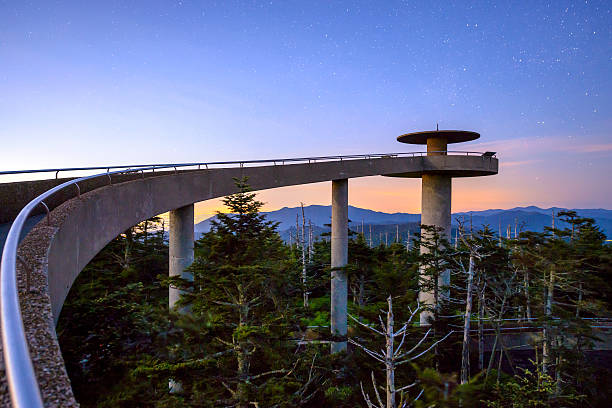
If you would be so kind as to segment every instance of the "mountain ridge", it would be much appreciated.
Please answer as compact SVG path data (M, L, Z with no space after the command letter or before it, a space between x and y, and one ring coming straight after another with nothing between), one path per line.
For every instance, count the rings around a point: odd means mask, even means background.
M594 218L597 224L608 237L612 236L612 210L600 208L594 209L568 209L561 207L542 208L535 206L526 206L507 209L492 209L468 212L457 212L452 214L452 225L457 226L459 217L463 218L465 223L469 223L470 214L473 227L478 228L488 224L496 232L501 227L502 233L506 232L508 225L514 232L515 226L521 229L536 231L543 231L545 226L550 226L552 222L551 211L559 212L567 210L576 211L577 216ZM395 212L391 213L349 206L349 220L354 228L360 227L361 223L365 225L376 225L411 224L420 222L420 214ZM276 211L263 212L269 220L279 223L278 231L286 231L292 228L295 229L296 221L296 215L299 216L301 225L301 207L284 207ZM310 220L314 226L325 228L331 221L331 206L317 205L304 206L304 211L307 221ZM195 225L196 235L210 231L210 222L216 217L212 216ZM557 219L558 226L562 228L567 225Z

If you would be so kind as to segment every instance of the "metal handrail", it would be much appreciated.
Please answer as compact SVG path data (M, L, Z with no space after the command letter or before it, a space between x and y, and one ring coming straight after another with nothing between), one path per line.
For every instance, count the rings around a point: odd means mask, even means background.
M0 308L1 332L5 370L13 407L18 408L25 407L42 408L43 404L28 348L19 302L16 271L17 250L22 229L31 211L40 204L45 205L44 200L64 188L83 181L108 175L135 172L142 170L152 170L160 167L155 166L136 170L123 170L87 176L65 182L49 190L32 200L20 211L9 230L3 250L0 268Z
M39 205L47 207L44 200L61 190L74 184L81 193L77 183L100 177L108 177L111 183L111 175L149 171L172 168L176 169L185 167L219 165L238 164L242 167L246 164L280 163L313 162L325 160L365 159L380 158L378 159L423 155L428 152L413 152L411 153L396 153L299 158L193 163L146 165L58 168L54 169L10 171L1 171L0 175L48 172L56 172L56 176L61 171L92 170L106 169L106 172L73 179L65 182L47 191L33 199L19 212L8 233L3 250L0 268L0 307L1 333L6 374L12 403L15 408L43 408L43 402L31 359L25 334L19 301L16 267L19 238L29 214ZM475 154L483 154L479 152L465 152L447 151L444 153ZM109 171L120 167L124 170Z
M309 157L297 158L271 159L256 160L234 161L201 162L185 163L171 163L128 165L99 166L87 167L54 168L42 169L12 170L0 171L0 176L5 175L26 174L55 172L57 177L59 172L76 171L107 170L108 173L111 169L143 169L146 167L186 167L203 166L226 165L232 164L236 165L270 163L283 163L288 162L292 163L299 162L313 162L327 160L360 159L397 157L410 157L425 156L429 153L444 153L452 155L475 155L482 156L484 152L468 151L432 151L430 152L406 152L371 154L363 154L332 156Z

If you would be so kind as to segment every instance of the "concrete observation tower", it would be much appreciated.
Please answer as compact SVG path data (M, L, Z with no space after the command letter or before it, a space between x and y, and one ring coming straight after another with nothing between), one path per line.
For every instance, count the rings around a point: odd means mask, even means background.
M479 138L481 134L471 131L449 130L436 130L404 134L396 138L401 143L427 145L427 156L422 157L425 162L421 174L394 175L402 177L421 177L422 185L421 224L435 226L441 229L441 233L450 241L451 227L451 203L452 177L470 177L496 174L489 171L483 171L472 166L463 167L462 162L458 160L455 165L449 165L452 159L459 159L460 155L448 155L448 144L471 141ZM422 306L433 307L435 302L434 293L427 291L419 291L419 300ZM439 278L438 283L439 288L450 286L450 271L446 270ZM430 311L423 311L420 316L421 325L428 325L433 315ZM496 153L488 152L482 155L483 160L489 159ZM439 295L448 297L448 291L439 290ZM421 253L427 252L427 248L421 247Z

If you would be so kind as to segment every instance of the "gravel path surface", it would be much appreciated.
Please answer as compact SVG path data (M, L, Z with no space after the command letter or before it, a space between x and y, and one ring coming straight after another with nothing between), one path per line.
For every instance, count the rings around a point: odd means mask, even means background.
M32 271L31 276L31 289L26 291L26 269L18 261L18 281L21 310L30 352L43 399L45 407L78 407L72 391L70 381L66 372L64 362L57 339L52 316L47 280L47 251L52 238L65 217L75 205L80 205L79 200L70 200L52 211L49 226L45 217L34 227L19 246L19 254L26 262ZM6 379L2 355L0 352L0 404L4 407L10 407L10 397Z

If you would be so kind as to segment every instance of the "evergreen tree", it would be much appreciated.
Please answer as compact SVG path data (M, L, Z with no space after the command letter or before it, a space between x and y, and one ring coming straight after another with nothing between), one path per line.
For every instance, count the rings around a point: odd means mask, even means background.
M181 317L185 335L183 342L198 339L191 349L182 349L183 358L193 359L202 353L219 357L217 364L218 371L207 384L191 380L195 377L187 370L180 375L180 380L184 385L186 397L190 392L200 393L199 399L246 408L251 402L266 406L271 403L266 398L268 387L274 387L277 395L272 399L282 400L285 393L279 388L283 382L278 379L287 375L297 360L292 356L296 345L291 340L297 318L296 299L301 298L301 287L299 266L282 243L276 231L276 224L265 220L265 216L259 212L263 203L256 200L244 179L235 181L239 192L222 200L230 213L218 213L210 231L196 243L196 259L191 268L194 278L193 284L178 281L189 293L181 300L183 304L191 306L192 316ZM209 343L203 347L202 341Z

